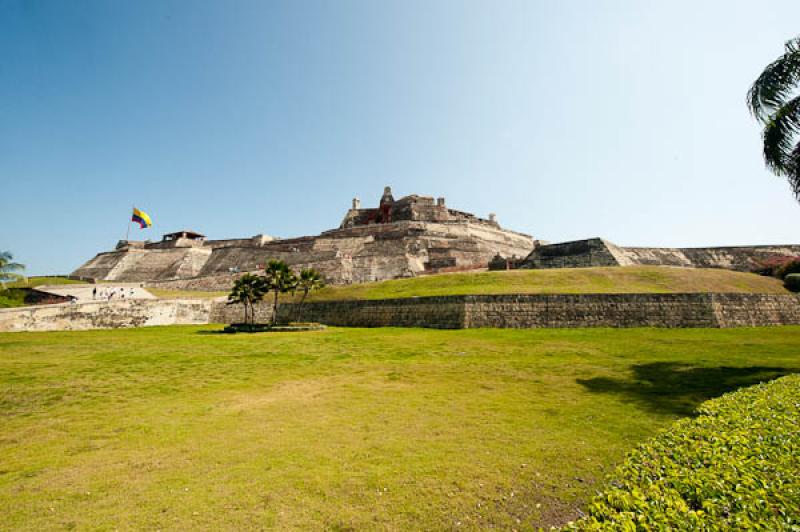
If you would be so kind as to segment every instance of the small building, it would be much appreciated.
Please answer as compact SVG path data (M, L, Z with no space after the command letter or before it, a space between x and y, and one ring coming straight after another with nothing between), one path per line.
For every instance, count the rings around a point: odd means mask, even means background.
M206 239L205 235L189 230L183 230L175 232L164 234L161 241L171 241L181 239L198 240L202 241Z

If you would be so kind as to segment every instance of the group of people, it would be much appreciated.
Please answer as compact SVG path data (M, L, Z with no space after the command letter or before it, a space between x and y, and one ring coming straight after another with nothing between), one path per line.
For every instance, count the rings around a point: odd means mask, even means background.
M125 299L126 295L126 287L102 287L98 290L98 286L95 286L92 291L92 300L101 300L105 299L109 301L116 297L120 299ZM128 298L132 298L134 296L135 290L132 286L127 291Z

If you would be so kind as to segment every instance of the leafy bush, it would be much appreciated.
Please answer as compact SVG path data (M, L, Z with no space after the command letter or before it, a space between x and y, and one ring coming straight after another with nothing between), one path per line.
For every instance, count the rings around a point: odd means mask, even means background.
M784 255L781 255L768 258L762 261L754 268L751 271L760 275L777 277L782 279L787 275L793 273L800 273L800 257Z
M783 264L776 273L779 278L785 279L787 275L796 274L800 274L800 259L794 257L794 259Z
M789 290L793 292L800 292L800 273L791 273L786 276L784 280L784 286Z
M789 530L800 530L800 391L800 375L791 375L771 382L740 390L706 402L698 409L699 417L683 420L629 454L625 462L609 479L607 488L593 500L587 516L568 525L566 529L579 530Z

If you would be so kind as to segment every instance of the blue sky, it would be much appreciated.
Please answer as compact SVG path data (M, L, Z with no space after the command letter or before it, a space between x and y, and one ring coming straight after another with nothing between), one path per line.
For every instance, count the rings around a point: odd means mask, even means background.
M744 106L746 89L762 68L781 53L785 41L800 33L800 2L792 1L709 1L398 1L328 2L76 1L0 0L0 250L9 250L35 274L68 272L124 236L132 203L151 214L155 228L131 231L132 237L158 239L163 232L189 227L217 239L268 233L285 237L312 234L337 226L355 194L368 206L377 203L384 185L392 185L396 196L415 193L447 197L449 206L485 215L495 211L501 224L552 242L600 235L618 244L680 246L799 242L800 210L786 183L766 171L761 160L759 130Z

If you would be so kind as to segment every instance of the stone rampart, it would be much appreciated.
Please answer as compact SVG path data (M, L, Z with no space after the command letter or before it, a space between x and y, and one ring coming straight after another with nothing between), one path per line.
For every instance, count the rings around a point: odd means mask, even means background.
M0 309L0 332L29 331L55 331L124 328L163 325L209 324L213 301L196 299L152 300L131 299L108 302L91 302L76 304L64 304L4 309Z
M277 321L313 321L333 326L354 327L419 327L444 329L485 328L667 327L672 328L715 328L788 325L800 325L800 296L788 294L738 294L695 293L687 294L480 295L407 298L403 299L309 302L300 307L296 304L280 304ZM228 305L224 301L175 299L171 300L135 300L52 305L0 310L0 331L28 331L77 330L185 324L236 323L244 321L242 305ZM266 301L256 305L255 322L268 323L273 315L271 305Z
M680 294L485 295L432 297L363 301L309 302L298 311L293 303L279 306L279 320L314 321L329 325L363 327L421 327L451 329L492 327L501 328L648 327L669 327L674 328L800 325L800 295L687 293Z
M739 271L751 271L759 266L762 262L771 258L789 256L800 256L800 245L729 246L725 247L691 248L665 248L621 247L601 238L588 239L537 246L526 258L519 268L526 269L600 267L605 266L624 266L639 265L729 269Z

